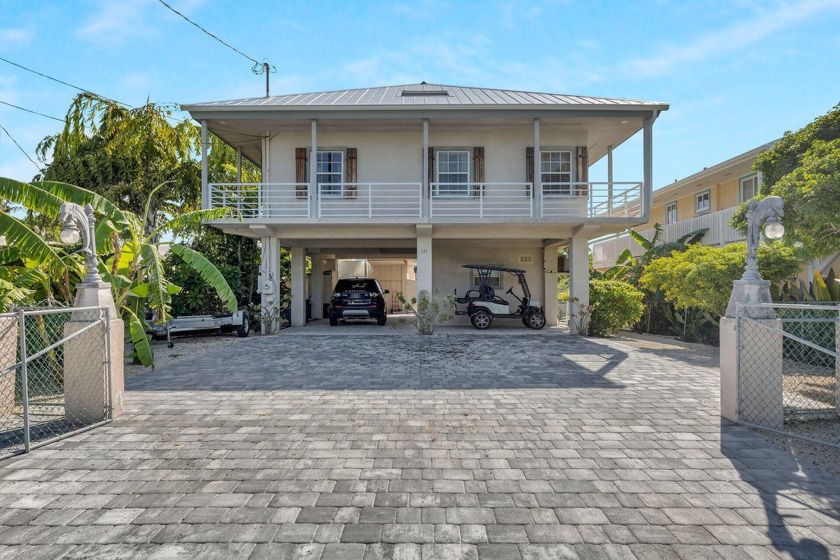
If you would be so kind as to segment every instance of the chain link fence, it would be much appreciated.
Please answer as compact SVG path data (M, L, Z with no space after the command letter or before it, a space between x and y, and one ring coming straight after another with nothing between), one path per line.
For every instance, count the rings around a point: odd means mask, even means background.
M89 308L28 308L0 315L0 458L14 455L109 421L111 417L111 375L108 309L93 307Z
M738 395L739 417L744 422L800 435L840 445L840 362L837 351L840 340L840 305L804 304L763 304L739 306L737 322L738 350Z

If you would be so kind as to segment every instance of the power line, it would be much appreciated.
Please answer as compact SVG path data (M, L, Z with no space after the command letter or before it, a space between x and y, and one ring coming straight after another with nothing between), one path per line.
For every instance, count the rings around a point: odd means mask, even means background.
M23 111L37 115L54 120L61 122L65 122L65 120L42 113L29 109L22 107L0 100L0 104L15 108Z
M252 72L258 75L265 73L266 77L266 97L269 97L269 74L276 72L276 68L266 61L260 62L234 47L219 37L192 20L188 17L174 8L164 0L157 0L164 6L204 33L220 43L243 57L253 63Z
M4 128L0 123L0 127L18 148L36 168L39 172L43 170L29 155L11 135L5 127Z
M173 12L206 34L222 44L255 64L255 66L261 66L261 63L234 47L189 18L185 15L174 8L163 0L159 0L160 3Z

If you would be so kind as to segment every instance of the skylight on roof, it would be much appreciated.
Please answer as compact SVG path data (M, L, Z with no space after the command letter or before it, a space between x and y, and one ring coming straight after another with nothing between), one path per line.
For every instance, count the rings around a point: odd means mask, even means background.
M437 96L448 96L449 92L446 90L403 90L400 94L404 97L414 97Z

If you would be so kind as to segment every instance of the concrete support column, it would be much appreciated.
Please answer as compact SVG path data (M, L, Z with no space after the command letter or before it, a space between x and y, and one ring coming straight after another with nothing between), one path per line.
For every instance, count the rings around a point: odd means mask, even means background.
M208 183L209 172L208 167L208 129L206 121L202 119L201 124L201 170L202 208L205 209L210 208L210 202L211 200Z
M533 175L536 206L535 217L541 217L543 210L543 191L541 181L541 158L540 135L540 122L539 118L533 118L534 149L533 168Z
M306 278L305 271L305 248L301 247L291 247L291 326L295 327L300 326L304 326L306 322L306 308L305 285Z
M642 214L646 221L649 217L652 203L652 128L654 117L648 117L643 120L643 172L644 182L642 188Z
M430 217L430 206L431 190L430 183L433 178L429 176L429 159L428 155L429 141L429 123L428 119L423 119L423 153L422 155L423 167L422 171L423 183L421 187L421 217L426 218Z
M544 307L547 326L557 326L558 322L559 307L557 295L558 295L557 282L558 272L557 268L558 258L558 248L556 244L543 248L544 276Z
M588 238L583 232L574 235L570 241L569 249L570 255L570 333L575 334L586 334L581 327L581 311L587 312L589 304L589 269Z
M613 145L607 145L607 170L608 192L608 216L612 216L613 210L614 188L613 161Z
M434 294L432 279L433 273L432 262L432 227L417 225L417 272L416 277L418 298L422 291L426 291L431 298Z
M266 316L277 317L280 305L281 276L280 271L280 247L277 238L264 236L261 240L262 250L262 258L260 269L259 289L261 296L261 307L265 312L261 315L265 318ZM264 320L261 326L263 334L273 334L279 326L277 319L273 324L269 324Z
M311 152L309 162L309 205L311 217L319 217L317 211L320 194L318 191L317 174L317 157L318 149L317 140L318 128L316 119L311 119Z
M323 319L323 304L324 300L323 295L324 294L323 258L320 253L313 253L311 257L310 292L310 297L312 313L312 319Z
M15 369L3 374L2 372L17 363L17 351L19 343L18 321L17 317L0 317L0 419L11 416L15 413L15 382L19 370Z

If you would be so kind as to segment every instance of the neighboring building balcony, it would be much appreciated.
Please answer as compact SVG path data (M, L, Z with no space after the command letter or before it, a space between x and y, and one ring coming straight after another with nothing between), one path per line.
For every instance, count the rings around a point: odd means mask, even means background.
M532 183L431 183L426 190L421 182L407 183L319 183L314 197L309 183L210 183L208 200L209 208L229 208L236 214L230 218L216 221L242 220L247 223L346 223L477 222L559 222L571 223L585 221L631 222L643 219L643 188L641 182L583 182L545 183L535 189Z
M667 243L674 242L686 234L702 229L709 229L700 242L706 245L721 246L744 240L745 236L735 229L730 227L729 223L736 209L735 207L698 216L664 226L662 232L661 243ZM593 267L600 269L607 268L615 264L617 258L625 249L629 249L634 256L639 257L645 250L632 238L625 233L612 238L592 243L592 251ZM638 230L646 239L651 240L654 234L654 229Z

